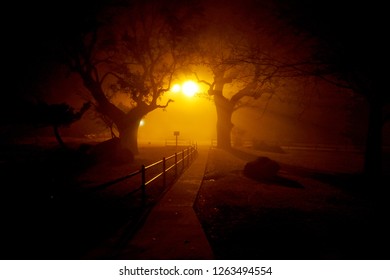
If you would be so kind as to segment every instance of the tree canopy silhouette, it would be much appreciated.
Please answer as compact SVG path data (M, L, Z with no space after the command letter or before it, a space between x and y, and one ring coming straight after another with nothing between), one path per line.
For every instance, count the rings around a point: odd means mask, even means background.
M314 38L317 42L313 48L312 56L310 61L302 64L304 71L309 75L314 75L340 87L350 89L355 93L365 97L368 104L369 114L365 154L364 173L370 178L377 178L381 176L382 166L382 129L384 124L389 118L389 113L386 108L390 101L390 95L385 85L387 78L383 69L384 59L387 55L388 43L385 39L386 29L388 25L388 16L384 13L386 9L381 1L353 2L353 6L349 1L298 1L278 0L280 15L296 28L296 32L302 33L309 37Z
M196 30L194 25L189 24L197 15L199 10L195 4L190 1L122 1L106 6L89 18L87 13L79 19L81 27L68 34L61 46L66 46L62 49L64 56L64 61L72 72L77 73L81 79L99 113L112 120L118 132L122 147L127 149L134 153L138 153L137 137L140 120L151 111L161 108L166 108L173 99L164 100L164 93L170 89L171 81L184 66L192 45L190 39Z
M268 100L291 78L301 74L287 61L293 60L288 57L298 55L294 49L298 39L290 34L287 27L272 14L268 6L258 2L249 0L225 5L219 2L214 6L208 6L207 17L213 20L206 21L199 40L198 59L198 66L204 67L209 74L206 78L197 75L199 82L207 85L208 89L207 95L212 98L215 104L217 115L217 146L224 149L231 148L232 116L235 111L243 107L253 107L256 100L262 98Z
M75 112L74 108L69 105L65 103L55 104L49 104L45 102L39 102L38 104L32 105L31 110L28 115L25 119L37 126L40 127L52 126L54 134L57 140L61 147L65 148L67 147L60 134L59 129L61 127L66 127L79 120L80 120L83 115L90 107L90 102L85 102L79 111Z

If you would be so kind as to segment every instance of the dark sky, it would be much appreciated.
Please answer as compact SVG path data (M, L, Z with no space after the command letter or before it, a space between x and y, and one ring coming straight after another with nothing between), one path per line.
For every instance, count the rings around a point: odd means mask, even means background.
M4 70L3 79L5 83L4 95L12 100L23 95L27 95L36 90L34 86L51 73L53 65L53 59L56 55L55 48L59 38L63 38L74 30L81 28L80 19L89 13L93 13L101 1L86 0L82 1L70 0L48 1L29 1L23 0L5 4L2 8L3 13L2 22L2 41L4 58L3 63ZM349 58L349 66L353 66L359 61L367 61L374 69L383 68L384 60L384 51L388 45L384 39L387 35L385 27L388 20L382 1L348 1L322 0L318 1L302 0L277 0L271 1L253 0L262 4L267 3L277 3L279 7L285 7L284 11L277 13L284 18L297 26L297 30L318 36L323 40L322 46L329 44L341 44ZM215 1L227 5L230 1ZM212 1L204 1L208 4ZM3 105L8 103L2 101Z
M87 13L93 11L91 2L95 5L99 1L73 1L75 0L43 1L16 1L9 3L2 7L3 15L7 13L7 17L2 19L3 32L3 49L7 55L5 56L9 79L13 81L21 88L25 83L29 85L37 79L51 71L52 62L56 57L56 51L58 39L62 39L73 31L81 27L79 19Z
M382 56L384 51L388 45L386 37L388 32L387 27L389 25L388 12L383 1L356 1L342 0L338 1L332 0L323 1L323 0L318 1L302 0L298 1L290 0L280 0L279 2L287 3L284 15L290 18L292 23L297 25L297 29L317 37L322 40L323 47L333 47L344 48L350 56L358 59L374 61L378 56Z
M7 16L2 19L4 32L2 41L6 51L6 57L9 67L13 68L11 75L24 76L30 72L29 66L34 67L33 73L40 66L45 67L43 63L50 58L50 53L54 39L74 29L80 28L79 17L93 12L99 1L85 0L81 1L69 0L62 0L49 2L45 1L29 1L23 0L6 4L2 9ZM287 10L279 14L289 18L300 29L322 37L326 41L339 40L343 43L351 43L350 51L355 52L364 50L373 51L387 34L383 33L387 18L384 14L383 4L378 1L348 1L322 0L318 1L300 0L274 0L279 3ZM261 3L270 1L258 0L254 1ZM228 5L229 1L223 1L224 5ZM361 58L367 54L361 53Z

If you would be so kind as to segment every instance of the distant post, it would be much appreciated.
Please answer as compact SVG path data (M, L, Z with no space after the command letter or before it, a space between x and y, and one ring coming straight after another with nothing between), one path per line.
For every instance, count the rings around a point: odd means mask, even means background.
M173 133L175 137L176 148L177 150L178 142L178 136L180 135L180 131L174 131L174 133Z
M142 165L141 168L141 187L142 199L142 203L144 207L146 203L146 180L145 169L145 165Z

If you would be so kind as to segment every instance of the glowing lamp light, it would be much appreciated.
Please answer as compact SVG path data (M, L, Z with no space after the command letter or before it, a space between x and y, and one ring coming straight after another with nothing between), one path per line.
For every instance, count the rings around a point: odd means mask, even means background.
M181 91L181 86L179 84L175 84L171 89L172 92L177 93Z
M182 91L186 96L191 97L195 95L199 90L199 88L197 84L195 82L191 81L188 81L184 83L182 87Z
M198 84L192 81L187 81L182 84L183 85L176 84L172 86L171 91L171 92L176 93L181 92L188 97L192 97L199 91L199 87Z

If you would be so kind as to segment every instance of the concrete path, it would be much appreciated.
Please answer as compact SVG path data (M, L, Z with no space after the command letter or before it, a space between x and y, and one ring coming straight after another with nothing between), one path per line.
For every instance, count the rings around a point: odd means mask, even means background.
M208 157L208 148L204 147L198 147L198 156L191 165L168 191L161 200L152 210L149 214L144 224L130 241L120 250L115 259L165 259L169 260L178 259L197 259L202 260L214 258L213 253L200 223L194 211L193 207L197 194L202 182Z

